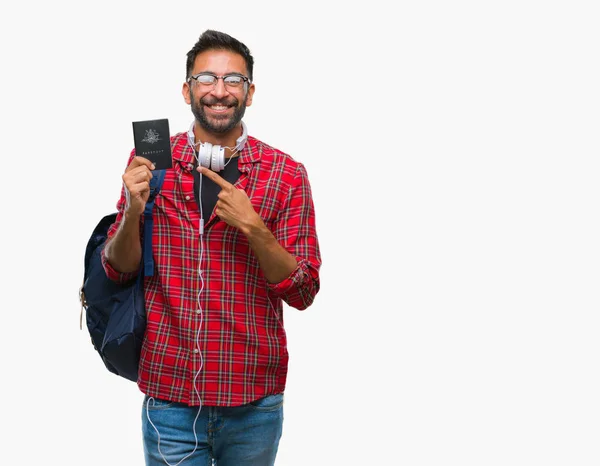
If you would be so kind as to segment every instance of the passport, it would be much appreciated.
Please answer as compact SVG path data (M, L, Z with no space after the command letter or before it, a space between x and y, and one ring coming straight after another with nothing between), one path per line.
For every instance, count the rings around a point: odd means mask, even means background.
M134 143L136 156L141 156L151 161L155 165L155 169L159 170L172 168L172 159L168 119L157 119L155 120L149 120L133 122Z

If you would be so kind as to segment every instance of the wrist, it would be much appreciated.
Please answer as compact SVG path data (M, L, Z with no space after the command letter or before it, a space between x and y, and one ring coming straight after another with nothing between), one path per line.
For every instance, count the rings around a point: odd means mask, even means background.
M264 236L265 231L269 232L266 226L258 214L256 214L242 229L242 233L250 240L255 237L260 236Z
M124 210L124 220L128 222L133 221L139 221L141 217L142 213L137 210L130 207L129 207Z

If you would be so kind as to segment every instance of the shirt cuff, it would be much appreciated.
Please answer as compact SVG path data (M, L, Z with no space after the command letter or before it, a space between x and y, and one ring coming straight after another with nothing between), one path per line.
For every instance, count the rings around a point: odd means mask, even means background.
M279 283L267 283L268 288L273 291L277 295L282 295L286 294L292 290L297 288L304 283L310 278L306 260L296 257L298 261L298 265L294 271L289 276Z
M125 283L130 281L138 275L139 271L129 272L124 273L120 272L113 268L106 258L104 249L102 249L101 256L101 261L106 274L109 279L114 282L119 283Z

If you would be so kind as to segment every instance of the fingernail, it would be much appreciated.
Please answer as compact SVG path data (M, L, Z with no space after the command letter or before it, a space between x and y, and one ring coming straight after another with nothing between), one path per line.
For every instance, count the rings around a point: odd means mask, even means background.
M155 164L153 164L151 166L153 171L154 169L155 171Z

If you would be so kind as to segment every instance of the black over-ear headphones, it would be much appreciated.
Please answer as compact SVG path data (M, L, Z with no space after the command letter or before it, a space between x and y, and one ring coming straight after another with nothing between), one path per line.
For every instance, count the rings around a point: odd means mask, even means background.
M214 145L207 142L203 143L201 142L198 149L198 161L201 166L208 168L216 172L221 171L225 165L225 148L219 145ZM246 143L247 137L247 128L243 121L242 124L242 134L236 141L236 145L233 149L234 152L242 149ZM193 121L188 132L188 141L191 146L195 147L194 123Z

